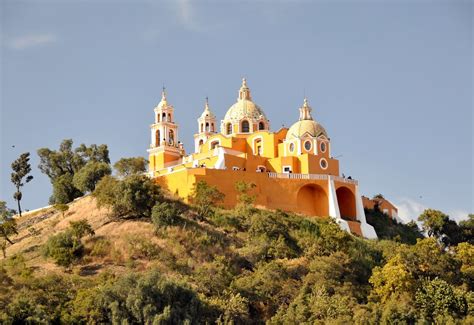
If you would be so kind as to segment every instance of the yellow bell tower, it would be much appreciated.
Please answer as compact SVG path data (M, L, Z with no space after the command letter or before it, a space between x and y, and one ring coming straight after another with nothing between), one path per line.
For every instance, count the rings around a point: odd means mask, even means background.
M195 153L200 153L200 146L206 142L209 137L216 133L216 117L212 112L209 107L208 98L206 97L205 107L203 112L199 118L197 119L198 123L198 133L194 134L195 144Z
M168 104L165 89L163 86L161 102L154 108L154 123L150 125L151 131L151 144L148 150L149 156L149 169L151 176L158 170L166 168L167 163L173 162L175 163L185 155L183 144L178 139L178 126L174 121L174 110L173 106Z

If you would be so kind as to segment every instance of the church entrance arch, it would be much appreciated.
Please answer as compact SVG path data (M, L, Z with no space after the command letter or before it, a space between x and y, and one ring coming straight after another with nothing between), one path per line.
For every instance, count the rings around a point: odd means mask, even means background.
M328 199L326 192L321 186L314 184L303 185L298 191L297 196L297 202L298 208L300 212L310 216L329 216Z
M336 189L336 194L340 212L341 218L347 220L356 220L357 213L356 210L356 206L355 197L353 193L349 188L343 186Z

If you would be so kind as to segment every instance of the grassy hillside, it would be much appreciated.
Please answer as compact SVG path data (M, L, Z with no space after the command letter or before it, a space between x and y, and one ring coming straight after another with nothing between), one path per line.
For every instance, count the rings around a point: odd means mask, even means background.
M255 209L250 205L241 205L232 211L215 208L206 218L199 217L196 209L163 197L160 209L165 210L169 201L180 209L170 211L174 221L168 226L151 222L150 218L114 218L110 208L98 208L93 197L87 196L72 203L64 216L52 208L26 215L17 221L19 233L12 237L15 243L6 249L7 258L0 260L0 322L5 323L39 322L52 323L122 323L125 319L129 324L220 323L268 323L283 324L310 323L371 324L376 323L455 322L467 324L473 322L473 246L468 244L445 250L433 239L413 240L412 236L404 236L399 226L396 231L383 225L383 218L376 222L377 231L385 231L383 238L397 238L393 240L371 241L355 237L343 231L329 219L319 219ZM84 219L91 225L96 234L81 239L84 246L80 256L68 267L58 266L52 258L44 256L43 251L48 239L71 228L71 223Z

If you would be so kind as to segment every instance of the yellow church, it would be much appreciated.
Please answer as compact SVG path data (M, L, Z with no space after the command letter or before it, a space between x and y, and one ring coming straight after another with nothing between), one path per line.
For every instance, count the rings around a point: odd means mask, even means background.
M236 102L230 107L219 125L206 99L204 110L197 120L197 131L194 137L194 153L187 155L179 139L178 126L175 122L174 107L168 103L164 89L160 103L154 108L154 122L151 126L151 144L149 150L149 174L172 193L175 193L186 201L191 194L195 183L202 180L216 187L225 194L223 205L230 208L237 203L236 181L243 181L255 184L256 205L263 208L290 211L310 216L330 216L344 229L352 233L369 238L377 238L374 228L367 223L357 181L339 176L339 161L331 156L331 145L329 136L323 126L312 118L312 110L306 98L299 110L299 119L289 128L282 128L275 132L270 131L270 124L264 111L253 100L245 78L243 79Z

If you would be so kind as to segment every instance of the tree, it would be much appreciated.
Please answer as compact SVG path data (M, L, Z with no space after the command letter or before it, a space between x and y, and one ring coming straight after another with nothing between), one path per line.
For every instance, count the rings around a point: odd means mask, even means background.
M6 250L7 242L12 245L13 243L9 237L13 234L18 234L16 223L13 218L13 211L6 206L6 202L0 200L0 235L3 239L1 245L2 252L4 257L6 256Z
M124 177L135 174L141 174L146 172L146 168L148 161L142 157L132 157L128 158L122 158L114 164L114 168L119 176Z
M70 231L73 236L78 239L82 238L86 235L92 236L96 235L91 225L88 223L86 219L82 219L78 221L71 221L70 224Z
M73 185L78 189L83 192L92 192L100 179L105 176L111 174L111 169L108 163L102 162L94 161L90 161L76 173L73 178Z
M467 220L464 220L459 223L463 239L463 241L467 242L473 245L474 245L474 214L469 214Z
M198 215L202 218L209 217L212 210L213 210L213 206L223 201L225 195L217 189L217 187L210 185L206 182L201 180L196 183L195 182L192 198L193 203L197 206Z
M93 194L96 199L99 206L108 206L112 208L113 215L118 218L129 218L150 217L152 208L157 202L161 202L163 198L160 187L151 179L142 175L131 175L122 180L118 180L111 176L106 176L99 181Z
M65 215L65 212L69 210L69 205L65 204L55 204L54 207L57 211L61 212L63 219Z
M254 189L256 186L256 184L252 182L248 183L244 181L237 181L235 184L235 188L236 190L239 194L237 198L239 203L242 205L246 206L250 206L255 202L256 196L257 195L251 194L250 195L250 191Z
M29 162L30 158L30 153L28 152L20 155L20 157L14 161L11 165L13 171L11 174L11 182L16 186L16 191L13 197L17 201L18 207L18 212L21 218L22 212L20 202L22 198L22 194L21 189L24 185L23 180L26 176L25 183L29 182L33 179L33 175L28 175L31 171L31 166Z
M443 229L449 219L449 217L441 211L432 209L427 209L417 218L422 224L423 229L428 233L428 236L433 237L440 238L443 233Z
M104 174L108 170L101 165L97 169L97 165L89 166L87 170L83 172L84 174L78 177L77 183L83 190L76 187L73 182L76 174L85 166L90 162L110 164L109 154L107 145L97 145L93 144L89 147L83 144L73 150L73 142L70 138L62 141L58 150L53 150L46 148L42 148L37 151L40 159L39 169L50 178L53 188L53 194L50 200L52 204L59 203L68 203L72 201L76 198L82 196L84 192L95 186L98 177Z
M449 216L438 210L428 209L419 216L418 220L423 222L423 229L427 232L429 236L433 236L446 246L456 245L464 240L464 232L465 228L460 227L455 221L450 219Z

